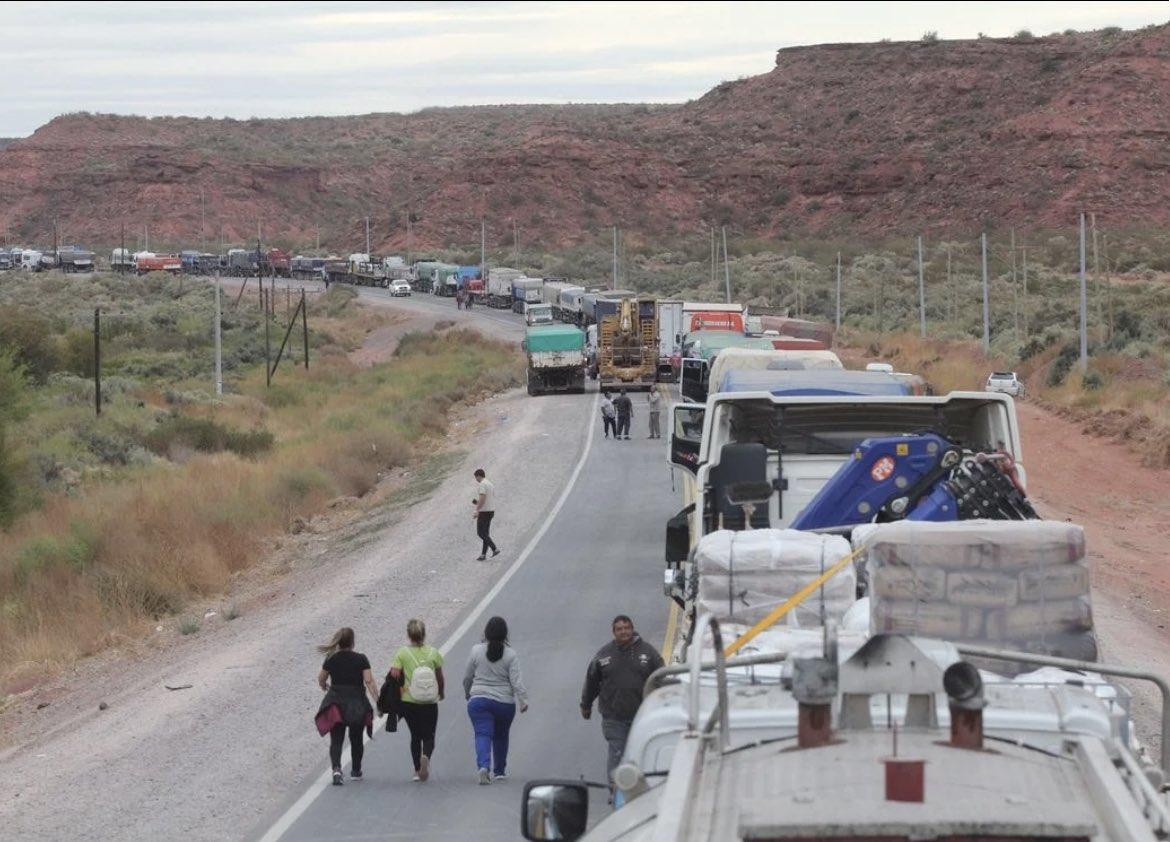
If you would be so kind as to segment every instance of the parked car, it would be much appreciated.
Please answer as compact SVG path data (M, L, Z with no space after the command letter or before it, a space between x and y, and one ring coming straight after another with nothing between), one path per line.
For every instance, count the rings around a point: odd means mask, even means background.
M405 280L399 279L391 282L389 286L389 291L391 296L410 296L412 293L412 289L409 283Z
M989 377L986 386L986 391L1004 393L1016 397L1022 396L1025 390L1024 385L1018 378L1015 372L993 372Z

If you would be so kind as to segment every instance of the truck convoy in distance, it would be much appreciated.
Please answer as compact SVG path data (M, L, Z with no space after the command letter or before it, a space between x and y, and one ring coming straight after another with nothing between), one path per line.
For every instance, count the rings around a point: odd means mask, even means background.
M552 392L584 392L586 370L585 333L575 326L552 324L528 326L522 345L527 357L526 380L528 394L533 396Z

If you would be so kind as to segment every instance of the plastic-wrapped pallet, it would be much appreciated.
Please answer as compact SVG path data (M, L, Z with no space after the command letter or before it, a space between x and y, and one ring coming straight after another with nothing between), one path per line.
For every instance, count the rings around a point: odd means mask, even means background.
M975 520L946 523L902 522L867 525L853 531L853 548L866 547L861 559L871 599L871 631L904 633L1094 661L1097 649L1092 627L1089 578L1083 530L1079 525L1056 521L995 521Z
M713 613L723 622L756 623L852 551L841 536L823 535L795 530L762 529L741 531L722 530L703 536L695 550L699 611ZM856 577L850 565L829 580L823 587L790 612L781 623L793 627L819 627L825 622L836 625L856 599Z

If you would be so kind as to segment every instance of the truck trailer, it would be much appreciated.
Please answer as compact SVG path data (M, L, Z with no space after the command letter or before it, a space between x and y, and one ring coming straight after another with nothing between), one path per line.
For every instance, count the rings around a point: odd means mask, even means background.
M511 308L515 313L524 314L530 305L542 303L544 281L539 278L520 277L512 281L512 301Z
M528 327L522 346L527 356L526 380L529 395L537 395L549 392L584 392L586 363L584 332L573 326L549 324Z
M652 297L620 299L616 313L603 316L598 325L598 374L600 388L653 388L657 380L658 352L657 302Z

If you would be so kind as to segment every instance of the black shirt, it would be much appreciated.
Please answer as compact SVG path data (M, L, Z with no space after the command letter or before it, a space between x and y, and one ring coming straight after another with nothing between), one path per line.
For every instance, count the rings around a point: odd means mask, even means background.
M363 671L371 668L368 658L363 654L348 650L339 650L326 658L322 667L329 675L332 686L356 686L361 687L363 683Z

